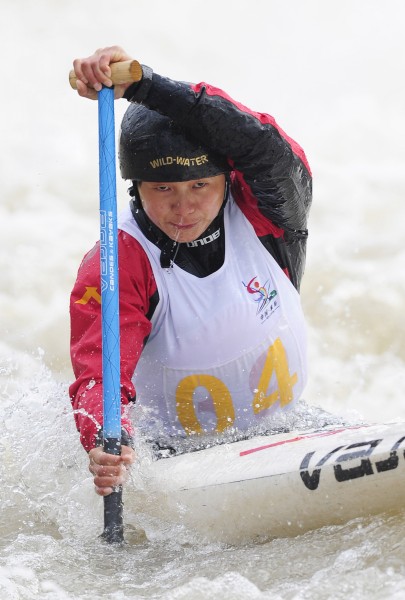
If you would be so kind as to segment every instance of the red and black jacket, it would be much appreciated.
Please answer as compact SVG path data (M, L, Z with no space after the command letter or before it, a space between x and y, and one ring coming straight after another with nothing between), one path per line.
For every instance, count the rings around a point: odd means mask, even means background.
M166 78L145 69L145 79L127 89L125 97L132 102L138 102L169 117L204 146L226 157L233 170L231 174L231 191L239 207L250 222L259 238L298 290L304 270L307 235L307 221L312 195L312 181L309 167L302 148L285 134L272 117L266 114L254 112L234 101L222 91L207 84L191 85ZM102 425L101 313L99 295L99 252L98 245L83 260L71 298L71 357L76 380L69 389L81 440L86 450L94 448L98 422ZM151 266L145 252L138 242L126 233L119 231L120 320L121 332L121 381L123 410L135 397L135 391L131 380L140 355L151 330L151 319L159 298ZM207 262L207 257L184 248L176 255L178 264L198 276L217 268L222 239L208 248L214 259ZM149 227L145 216L141 214L138 223L148 237L153 234L153 227ZM131 424L124 414L123 425L130 432ZM200 273L198 268L200 262L204 267Z

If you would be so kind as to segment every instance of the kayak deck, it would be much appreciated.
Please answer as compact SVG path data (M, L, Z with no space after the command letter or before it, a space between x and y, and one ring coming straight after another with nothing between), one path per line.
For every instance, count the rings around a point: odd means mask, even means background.
M302 432L298 431L267 436L259 436L153 462L143 474L145 486L149 500L143 508L155 514L157 510L208 538L232 543L245 539L294 535L326 525L342 523L354 518L402 508L405 497L405 423L330 428Z

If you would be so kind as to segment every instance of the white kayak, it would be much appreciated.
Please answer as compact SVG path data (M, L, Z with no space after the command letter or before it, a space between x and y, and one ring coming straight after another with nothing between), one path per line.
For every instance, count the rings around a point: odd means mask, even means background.
M322 526L341 523L360 516L367 516L401 509L405 501L405 422L381 425L339 427L254 437L250 439L221 445L198 451L158 460L149 465L145 483L151 502L147 503L152 513L157 509L210 539L232 543L243 540L293 535Z

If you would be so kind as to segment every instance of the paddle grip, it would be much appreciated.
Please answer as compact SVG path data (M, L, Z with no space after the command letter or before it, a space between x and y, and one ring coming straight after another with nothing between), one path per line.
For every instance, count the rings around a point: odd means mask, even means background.
M113 63L110 65L111 73L111 79L114 85L137 82L141 80L143 73L142 68L139 62L135 60L130 60L126 61ZM77 90L77 78L74 70L71 70L69 74L69 81L72 88Z

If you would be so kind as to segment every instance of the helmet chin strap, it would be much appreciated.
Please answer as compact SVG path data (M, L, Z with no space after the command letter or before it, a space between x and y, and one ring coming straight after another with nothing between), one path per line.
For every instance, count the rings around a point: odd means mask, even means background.
M152 222L144 210L139 193L137 181L133 181L131 186L128 191L132 199L130 204L132 213L135 219L142 230L153 243L161 250L160 259L160 264L163 269L170 270L173 266L178 251L180 246L180 243L170 238ZM230 175L225 173L225 185L223 201L216 217L217 218L224 209L229 197L230 185Z

